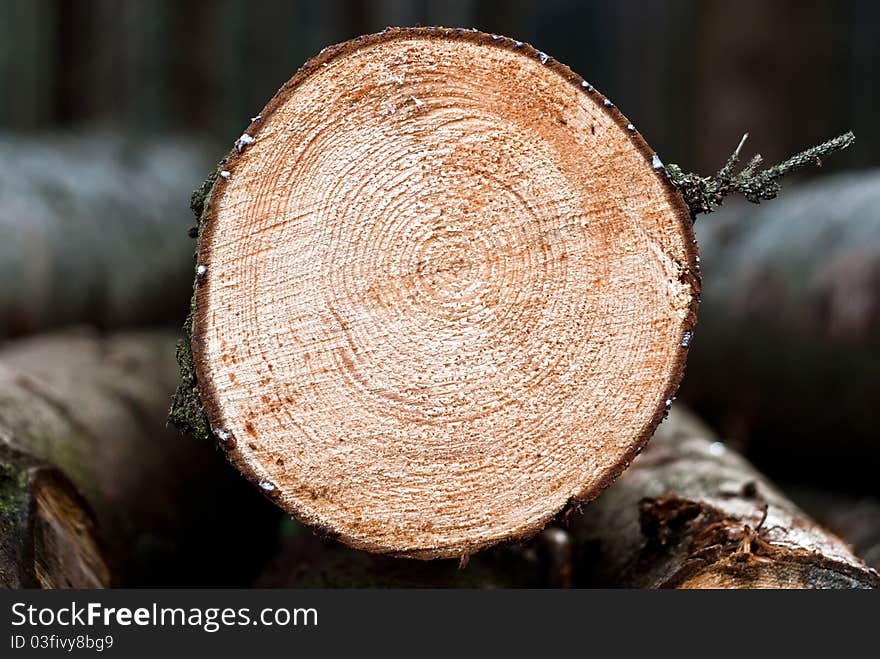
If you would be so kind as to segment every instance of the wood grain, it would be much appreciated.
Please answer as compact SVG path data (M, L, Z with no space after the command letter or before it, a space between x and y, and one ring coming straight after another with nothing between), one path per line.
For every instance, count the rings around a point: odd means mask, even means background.
M359 548L423 558L461 556L496 542L532 535L568 503L592 498L622 471L651 435L677 388L696 315L695 245L687 209L648 146L614 105L562 64L522 43L476 32L433 28L390 30L324 50L279 91L235 145L210 196L200 240L193 349L201 399L213 427L236 465L287 511Z

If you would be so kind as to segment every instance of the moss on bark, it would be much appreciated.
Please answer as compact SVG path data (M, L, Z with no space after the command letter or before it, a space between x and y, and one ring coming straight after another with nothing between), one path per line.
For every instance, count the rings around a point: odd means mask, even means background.
M194 280L190 308L183 326L183 337L177 344L176 357L180 373L180 382L173 397L169 418L172 424L182 432L202 440L209 440L212 433L211 427L201 401L193 360L192 343L195 308L195 290L199 283L197 258L199 246L212 191L226 161L222 161L191 196L190 207L197 220L197 240L194 258Z

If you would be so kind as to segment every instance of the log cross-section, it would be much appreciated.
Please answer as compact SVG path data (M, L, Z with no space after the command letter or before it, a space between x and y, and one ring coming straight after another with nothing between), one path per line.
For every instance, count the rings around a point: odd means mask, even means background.
M465 555L492 544L533 535L568 503L593 498L635 457L663 416L680 380L697 307L696 249L689 212L653 151L616 107L570 69L526 44L473 31L422 28L389 30L329 48L305 65L254 119L221 166L201 217L192 344L198 394L215 434L235 465L292 515L362 549L423 558Z

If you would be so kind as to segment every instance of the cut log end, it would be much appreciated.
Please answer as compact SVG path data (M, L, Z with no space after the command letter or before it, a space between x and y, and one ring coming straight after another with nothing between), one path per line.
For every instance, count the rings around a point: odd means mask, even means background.
M0 585L9 588L35 587L44 588L104 588L112 584L103 546L98 537L94 517L88 505L72 483L56 469L33 459L4 443L0 449L0 542Z
M34 549L33 559L35 581L40 588L104 588L111 584L110 572L104 558L102 546L98 538L94 518L84 500L69 482L55 470L49 470L39 473L33 483L34 510L33 517Z
M288 512L360 549L424 558L465 555L496 542L531 536L571 501L590 499L614 479L648 440L677 389L695 317L697 289L696 247L687 208L649 147L618 110L569 69L525 44L472 31L429 29L392 29L327 49L283 87L240 138L219 172L202 217L192 342L198 393L215 433L235 465Z

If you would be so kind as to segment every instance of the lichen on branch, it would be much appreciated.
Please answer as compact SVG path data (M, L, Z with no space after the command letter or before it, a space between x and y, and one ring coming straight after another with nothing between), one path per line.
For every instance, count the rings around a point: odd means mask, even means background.
M748 137L746 133L723 167L715 175L704 177L691 173L685 173L677 164L671 164L666 167L669 177L679 189L691 211L692 216L711 212L722 205L724 198L735 193L740 194L753 203L774 199L780 190L779 180L786 174L811 166L821 166L822 158L848 147L855 141L852 131L805 150L774 166L758 171L763 159L759 154L754 156L739 173L734 173L743 147Z

